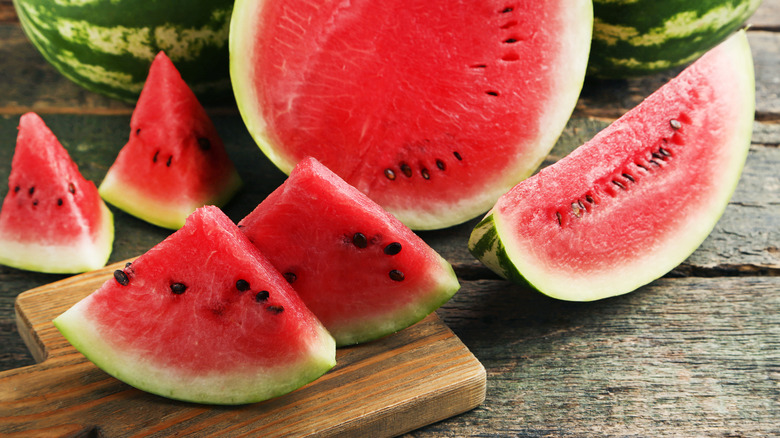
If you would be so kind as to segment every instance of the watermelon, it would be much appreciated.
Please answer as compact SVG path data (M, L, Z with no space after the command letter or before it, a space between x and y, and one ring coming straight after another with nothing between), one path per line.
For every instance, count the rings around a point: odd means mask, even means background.
M238 223L239 227L291 284L306 304L325 326L341 346L369 341L400 330L417 322L449 300L460 286L450 264L400 221L310 156L299 163L285 182Z
M136 388L172 399L211 404L242 404L260 401L287 393L319 377L335 365L335 345L333 339L300 300L287 282L247 239L222 211L212 205L195 211L184 226L121 270L117 270L100 288L57 317L53 323L72 345L105 372Z
M545 294L562 300L589 301L630 292L665 274L682 262L706 239L726 207L741 174L751 141L754 107L755 83L750 49L744 30L739 32L706 54L676 77L566 157L519 184L503 196L473 231L469 243L470 251L486 265L504 277L526 282Z
M174 229L180 228L188 217L196 208L209 204L221 206L229 201L241 186L241 180L211 120L197 98L180 76L175 66L164 52L160 52L150 68L148 78L131 118L129 139L108 171L99 188L100 195L107 201L122 210L158 226Z
M26 270L50 273L76 273L96 269L105 265L111 253L114 235L113 215L100 197L94 184L84 178L66 150L38 114L30 112L21 116L18 135L9 178L9 188L0 210L0 264Z
M464 222L486 212L498 197L537 168L557 140L576 103L583 84L592 28L592 3L588 0L525 2L485 0L454 3L449 0L408 0L335 2L296 0L237 0L231 22L230 67L235 97L249 131L267 157L287 174L301 160L310 155L415 230L438 229Z
M693 61L725 39L741 26L753 14L762 0L709 0L705 1L659 0L594 0L594 24L592 45L587 75L595 77L610 78L624 78L652 74L683 65Z
M132 103L137 100L150 66L158 51L165 51L181 70L183 76L201 99L216 102L228 101L232 98L228 66L228 31L233 2L229 0L147 1L119 0L14 0L14 6L27 37L49 63L65 76L86 89Z

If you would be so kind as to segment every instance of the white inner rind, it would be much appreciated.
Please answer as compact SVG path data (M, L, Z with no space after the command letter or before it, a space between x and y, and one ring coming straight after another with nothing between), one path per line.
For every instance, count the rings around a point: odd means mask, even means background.
M3 240L0 246L0 264L16 268L38 272L70 274L84 272L100 268L106 265L113 248L114 230L113 216L107 206L101 202L101 217L100 228L94 236L89 234L89 230L85 230L84 234L71 241L59 244L14 240L12 236L3 236Z
M154 357L142 357L112 345L110 335L102 332L89 310L91 297L87 297L55 319L54 324L70 343L103 371L136 388L168 398L198 403L231 405L257 402L288 393L316 379L335 366L335 340L320 326L317 336L308 345L309 350L301 353L297 362L280 364L274 367L226 366L223 372L199 373L197 369L186 372L164 366Z
M748 153L752 133L755 102L755 85L752 56L744 30L722 43L723 57L728 60L728 67L733 73L728 86L738 88L731 93L742 100L729 102L735 115L727 137L723 139L723 151L731 156L722 157L718 173L720 181L726 182L709 187L708 200L700 205L699 209L679 219L675 227L676 232L667 234L664 241L655 243L652 251L636 253L636 257L608 270L596 272L560 272L545 265L545 261L533 258L533 248L528 246L530 242L521 241L513 230L513 220L499 213L498 207L493 211L494 225L511 262L528 282L545 294L555 298L574 301L591 301L630 292L662 276L680 264L697 249L710 233L723 213L736 187Z

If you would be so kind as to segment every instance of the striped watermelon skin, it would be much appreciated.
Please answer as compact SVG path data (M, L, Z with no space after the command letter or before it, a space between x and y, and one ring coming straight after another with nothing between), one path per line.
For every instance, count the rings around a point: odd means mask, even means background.
M725 39L741 26L753 14L760 4L760 0L594 0L594 24L592 44L587 74L591 77L612 78L626 78L646 75L664 71L693 61Z
M229 101L232 97L228 66L228 31L233 2L229 0L14 0L14 5L26 35L47 61L66 77L87 89L110 97L132 103L136 101L142 88L152 61L158 52L164 51L176 65L186 82L203 102Z

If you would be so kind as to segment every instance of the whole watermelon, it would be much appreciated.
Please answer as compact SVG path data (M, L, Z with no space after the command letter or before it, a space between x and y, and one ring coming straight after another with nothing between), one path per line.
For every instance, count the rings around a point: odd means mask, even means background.
M594 0L594 23L592 44L588 68L588 76L607 78L625 78L645 75L659 72L689 63L722 41L742 25L753 14L760 4L760 0Z
M232 98L228 67L228 33L233 0L14 0L14 5L26 35L47 61L68 78L87 89L114 98L134 103L139 96L153 59L158 52L164 51L177 67L185 80L202 101L207 102L227 100Z

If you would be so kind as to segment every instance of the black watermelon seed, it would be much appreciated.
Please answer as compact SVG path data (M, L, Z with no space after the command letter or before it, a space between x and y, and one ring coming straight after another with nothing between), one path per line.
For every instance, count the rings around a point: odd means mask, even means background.
M277 314L279 314L283 312L284 311L284 307L279 305L269 305L271 306L267 306L266 309L267 310L272 313Z
M187 288L187 286L181 283L176 283L170 284L171 291L175 294L180 294L184 293Z
M295 282L297 280L297 276L295 273L291 272L285 272L283 275L287 282L291 284Z
M586 198L586 201L590 203L594 203L594 199L593 198L591 195L586 195L585 200Z
M34 199L32 204L33 206L37 206L39 202L37 199Z
M460 152L454 151L453 154L458 161L462 161L462 156L458 153Z
M663 155L667 157L671 156L671 154L667 149L663 148L659 148L659 152Z
M75 186L71 181L68 186L68 190L71 194L75 194L76 188L75 190Z
M137 128L135 132L136 135L140 135L141 129L139 128Z
M681 128L682 126L681 122L675 119L671 119L670 121L670 125L673 129L677 130Z
M352 241L355 246L359 248L366 248L368 244L368 240L364 234L358 232L353 235Z
M249 282L243 279L238 279L240 280L237 280L235 285L238 290L242 292L246 291L250 289L250 285Z
M509 13L513 11L513 7L507 7L502 10L501 9L501 13Z
M389 244L384 248L384 253L388 255L394 255L398 254L401 250L402 249L402 245L398 242L393 242Z
M425 179L427 180L430 179L430 175L427 169L425 168L424 167L421 171L421 176Z
M58 206L62 206L63 204L63 200L62 198L58 198L57 200L57 204Z
M396 176L394 171L388 168L384 170L384 174L388 180L395 180Z
M203 137L199 137L197 140L199 145L202 150L206 151L210 149L211 145L210 140L207 138Z
M166 162L166 167L170 167L172 159L172 156L169 156Z
M28 193L31 197L33 195L35 191L35 187L33 186L29 188Z
M129 283L129 279L123 270L115 270L113 274L113 275L115 279L119 284L123 286L127 286Z
M19 186L15 186L14 189L14 193L16 193L20 191L21 187Z
M400 163L400 168L402 172L406 177L410 177L412 176L412 172L411 168L408 164L404 163Z
M257 302L262 302L266 301L269 297L270 295L268 291L267 290L263 290L258 292L255 296L256 303Z
M446 170L446 164L441 160L437 159L436 162L436 166L441 170Z
M160 151L161 150L157 150L154 155L152 160L154 164L155 162L156 164Z
M615 185L622 189L626 189L625 185L624 185L620 182L616 180L612 180L611 182Z
M403 272L394 269L389 272L389 277L394 281L399 281L397 282L403 281L405 277L403 273Z
M510 44L515 43L518 41L516 38L509 38L505 40L504 39L504 43Z
M130 268L132 266L132 262L127 262L125 266L125 268Z
M557 212L555 213L558 224L558 225L562 227L563 225L562 216L560 212Z
M628 180L632 182L635 182L635 178L631 175L627 173L623 173L622 176Z

